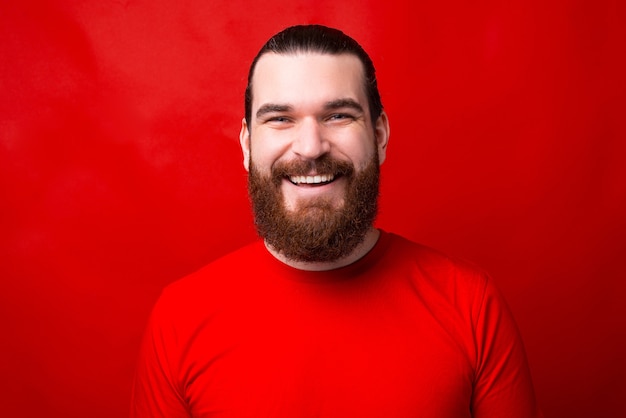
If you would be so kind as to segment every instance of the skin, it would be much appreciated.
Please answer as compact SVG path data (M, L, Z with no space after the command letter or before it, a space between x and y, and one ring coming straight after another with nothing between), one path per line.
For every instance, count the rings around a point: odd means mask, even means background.
M270 175L272 165L279 161L291 161L295 159L314 160L326 153L337 159L351 162L357 172L361 171L377 152L380 165L385 160L389 134L389 121L384 111L372 127L367 100L363 85L363 67L358 58L350 54L334 55L315 53L303 53L288 55L269 53L261 57L257 64L253 78L253 100L250 127L243 118L240 136L244 167L249 171L251 158L254 165L264 175ZM286 209L292 210L308 199L323 198L339 209L344 204L346 185L345 178L339 177L329 183L321 184L295 184L286 177L280 185ZM268 250L280 260L294 267L307 270L326 270L350 264L365 255L375 245L380 233L372 226L366 235L364 242L345 258L327 263L306 263L289 260L268 246ZM323 175L312 169L308 176Z

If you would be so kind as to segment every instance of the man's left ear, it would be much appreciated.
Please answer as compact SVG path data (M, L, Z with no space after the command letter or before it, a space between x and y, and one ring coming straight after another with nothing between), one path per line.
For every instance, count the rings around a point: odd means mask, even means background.
M389 137L390 132L389 121L386 112L382 111L376 122L374 130L376 137L376 141L379 160L379 164L383 163L386 157L386 153Z

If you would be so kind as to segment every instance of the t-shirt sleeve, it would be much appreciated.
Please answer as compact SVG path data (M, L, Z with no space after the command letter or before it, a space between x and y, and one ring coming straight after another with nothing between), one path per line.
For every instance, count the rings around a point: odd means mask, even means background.
M543 416L537 405L524 346L517 326L505 300L488 277L485 282L483 295L478 304L474 324L476 351L476 370L471 409L473 418L538 418Z
M132 392L130 418L187 418L191 416L188 411L176 378L176 362L172 359L176 358L177 346L177 340L175 330L171 322L171 315L168 314L167 304L162 295L154 307L144 334L137 362Z

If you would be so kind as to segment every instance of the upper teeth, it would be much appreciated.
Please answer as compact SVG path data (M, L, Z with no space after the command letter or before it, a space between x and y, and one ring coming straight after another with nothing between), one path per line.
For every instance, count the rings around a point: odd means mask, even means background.
M291 182L298 184L304 183L309 184L317 184L331 181L334 179L334 175L317 175L315 176L290 176L289 178Z

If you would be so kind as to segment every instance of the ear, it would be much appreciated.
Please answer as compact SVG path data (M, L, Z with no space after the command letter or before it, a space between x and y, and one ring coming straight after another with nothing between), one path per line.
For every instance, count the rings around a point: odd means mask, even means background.
M245 118L243 118L242 121L241 129L239 137L240 141L240 145L242 150L243 156L243 164L246 171L249 171L250 153L250 134Z
M374 130L376 136L376 140L377 148L379 159L379 164L383 163L386 157L386 152L389 138L390 130L388 117L386 112L382 111L376 122Z

